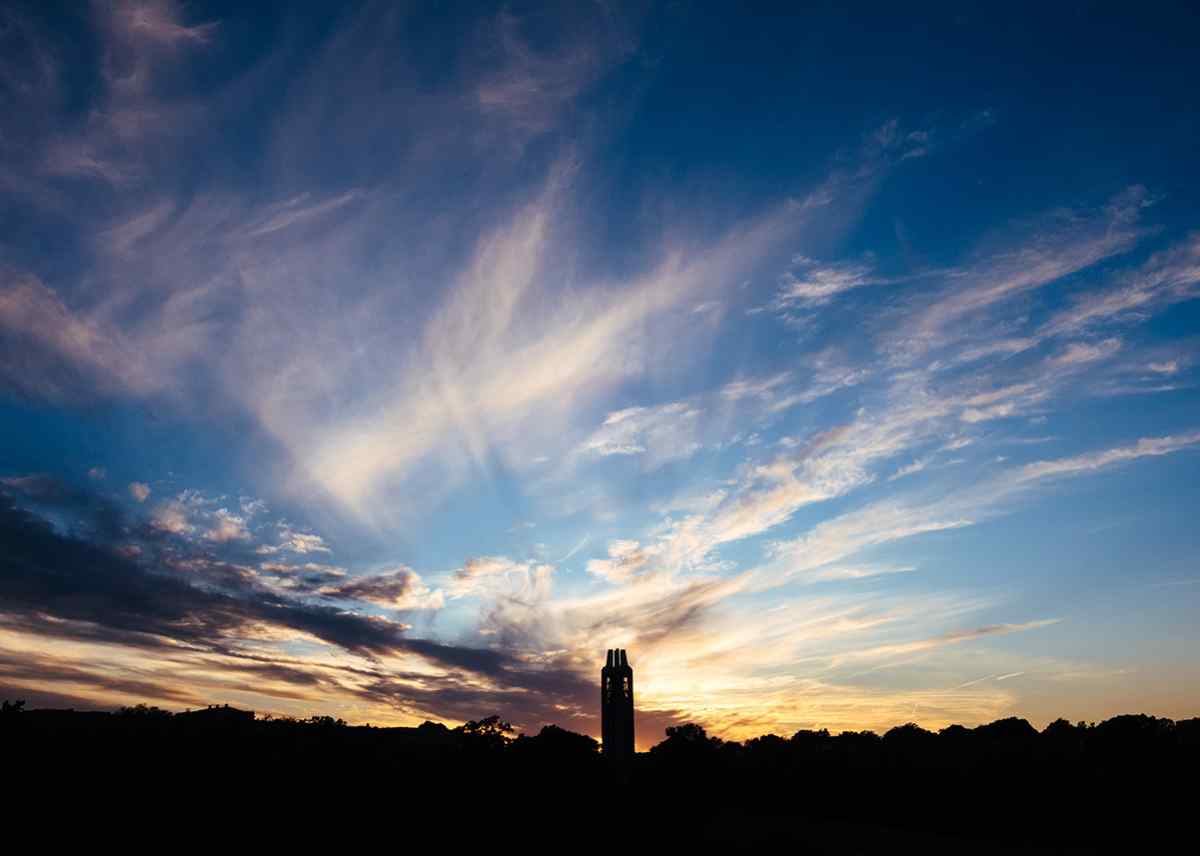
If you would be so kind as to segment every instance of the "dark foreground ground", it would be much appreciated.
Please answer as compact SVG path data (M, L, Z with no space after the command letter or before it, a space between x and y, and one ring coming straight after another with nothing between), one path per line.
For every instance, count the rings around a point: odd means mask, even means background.
M350 727L327 718L268 720L225 707L174 715L146 707L111 713L10 709L0 719L8 837L34 812L52 809L58 822L40 830L84 836L95 845L143 841L171 850L195 846L266 845L273 853L292 841L313 847L330 836L344 849L381 846L398 851L475 847L637 852L645 850L822 853L977 853L1196 852L1200 789L1200 718L1177 722L1140 715L1120 716L1090 727L1057 721L1040 733L1023 720L1009 719L970 729L954 726L935 734L911 725L876 734L810 732L731 743L710 738L694 724L670 729L665 740L625 765L606 763L593 739L549 726L535 736L513 737L495 717L452 730L432 723L409 729Z

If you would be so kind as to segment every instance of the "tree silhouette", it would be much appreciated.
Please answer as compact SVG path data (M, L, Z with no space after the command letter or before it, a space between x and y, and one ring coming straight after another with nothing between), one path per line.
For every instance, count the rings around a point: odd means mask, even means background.
M708 763L724 742L718 738L709 737L703 727L695 723L686 723L678 726L672 726L665 729L666 739L652 748L651 755L660 761L684 767L693 767Z
M151 706L144 703L140 703L133 706L124 706L118 709L118 715L124 718L130 718L153 719L161 720L168 719L173 715L171 712L155 706Z
M342 719L327 715L314 715L303 721L306 724L313 727L325 729L340 728L346 726L346 722Z
M473 745L493 750L499 750L506 746L513 740L512 733L514 729L510 723L501 719L498 715L493 715L477 721L469 721L456 729L468 741Z

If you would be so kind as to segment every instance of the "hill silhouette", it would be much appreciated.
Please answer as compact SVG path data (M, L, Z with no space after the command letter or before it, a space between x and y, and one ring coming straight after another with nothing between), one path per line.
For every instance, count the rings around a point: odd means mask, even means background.
M446 824L454 836L479 834L499 817L520 820L530 830L571 836L611 811L646 844L719 846L732 851L779 843L797 844L801 852L867 852L896 847L937 852L1086 852L1110 849L1150 850L1189 829L1200 743L1200 719L1177 721L1144 715L1122 715L1094 725L1056 720L1040 732L1024 719L1010 718L971 728L955 725L934 733L910 722L879 734L801 730L790 736L766 735L741 742L720 740L693 723L668 728L663 740L625 765L606 762L595 739L549 724L533 735L519 734L497 715L452 728L429 721L415 728L355 727L325 715L303 719L263 716L224 706L176 714L143 704L113 712L27 709L19 702L4 702L0 726L9 783L19 782L27 794L54 792L56 802L98 799L102 791L179 800L176 807L213 805L240 812L298 790L319 804L403 806L403 816Z

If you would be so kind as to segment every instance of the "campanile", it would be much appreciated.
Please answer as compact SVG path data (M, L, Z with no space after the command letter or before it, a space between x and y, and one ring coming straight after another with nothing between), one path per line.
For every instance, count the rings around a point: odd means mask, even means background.
M601 680L602 751L606 757L619 760L630 760L634 753L634 717L633 674L624 649L608 649L606 663L602 670Z

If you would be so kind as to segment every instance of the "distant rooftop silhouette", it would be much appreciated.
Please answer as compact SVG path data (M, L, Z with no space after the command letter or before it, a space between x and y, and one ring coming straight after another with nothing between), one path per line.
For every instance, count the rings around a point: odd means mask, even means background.
M209 724L224 724L228 725L237 724L252 723L256 717L254 711L235 708L226 704L224 705L210 705L205 708L185 711L176 715L196 722L201 722Z
M634 719L633 674L624 649L608 649L606 663L601 672L602 751L607 758L618 760L630 760L634 753Z

